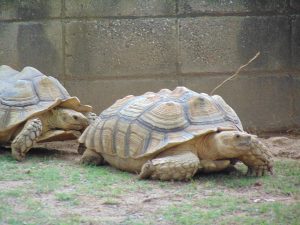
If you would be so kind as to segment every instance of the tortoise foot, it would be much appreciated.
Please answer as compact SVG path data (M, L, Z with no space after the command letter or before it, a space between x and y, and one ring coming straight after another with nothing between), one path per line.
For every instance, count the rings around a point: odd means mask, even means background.
M266 175L267 173L271 173L269 174L273 175L273 168L266 165L261 165L263 166L251 167L249 165L246 176L257 176L257 177Z
M23 129L22 130L15 138L12 142L11 146L12 152L12 157L19 161L21 161L25 159L26 154L31 148L36 141L37 138L41 135L42 129L42 123L40 119L36 118L35 119L31 119L26 122Z
M247 176L263 176L269 173L273 176L273 162L272 155L268 148L261 142L256 138L252 138L251 148L249 152L248 152L244 155L240 157L240 159L244 164L248 166Z

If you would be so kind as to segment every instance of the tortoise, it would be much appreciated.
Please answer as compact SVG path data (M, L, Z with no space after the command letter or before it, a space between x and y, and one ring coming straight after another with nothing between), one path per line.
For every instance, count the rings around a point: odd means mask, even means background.
M24 159L26 154L36 142L56 141L61 140L76 139L80 136L82 132L96 116L92 111L92 107L88 105L82 105L77 97L71 97L64 87L60 84L58 80L53 77L45 75L33 67L25 67L20 73L5 64L0 67L0 145L4 145L11 144L12 155L16 160L21 161Z
M188 180L197 172L218 172L226 169L239 160L248 166L248 175L263 175L267 172L272 172L272 157L267 148L255 136L245 132L239 118L233 109L218 95L209 96L208 94L195 92L184 87L178 87L174 90L162 89L158 93L148 92L140 96L129 95L117 101L110 107L103 111L95 121L83 133L78 140L86 145L86 149L81 158L81 163L101 165L107 162L111 165L119 169L139 174L139 178L148 178L164 180Z

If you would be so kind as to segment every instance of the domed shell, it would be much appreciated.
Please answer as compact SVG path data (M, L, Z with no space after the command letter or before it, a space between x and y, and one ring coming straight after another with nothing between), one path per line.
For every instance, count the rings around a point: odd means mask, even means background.
M0 137L3 136L9 135L9 130L11 130L21 123L25 121L29 118L46 111L54 107L59 105L66 108L73 109L80 112L88 112L93 109L87 105L82 105L77 97L71 97L64 87L60 84L58 80L50 76L46 76L36 69L32 67L26 67L20 72L17 71L8 66L4 65L0 67Z
M172 91L167 89L163 89L157 93L148 92L141 96L128 96L115 102L112 106L102 112L95 122L88 127L79 139L80 142L85 143L87 147L97 151L123 158L137 158L160 152L167 148L190 140L201 135L219 130L243 130L242 124L234 111L221 97L216 95L210 96L204 93L197 93L184 87L178 87Z

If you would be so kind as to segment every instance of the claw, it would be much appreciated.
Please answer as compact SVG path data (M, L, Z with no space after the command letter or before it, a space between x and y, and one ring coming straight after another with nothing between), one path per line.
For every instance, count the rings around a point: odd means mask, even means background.
M266 175L267 171L268 172L272 175L273 175L273 167L268 165L268 166L251 167L248 167L247 174L245 175L250 176L257 176L257 177Z

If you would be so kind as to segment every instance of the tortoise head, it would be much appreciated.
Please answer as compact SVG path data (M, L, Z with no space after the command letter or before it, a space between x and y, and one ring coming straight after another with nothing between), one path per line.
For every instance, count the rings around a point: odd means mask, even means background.
M227 158L236 157L237 157L243 154L251 149L252 145L252 141L253 135L251 135L245 132L233 131L221 131L215 133L211 135L213 137L209 140L215 144L213 145L217 146L218 152L222 155L226 156Z
M81 113L71 109L61 108L55 108L51 110L51 117L49 121L51 125L51 126L65 130L82 130L86 128L89 124L88 119Z

